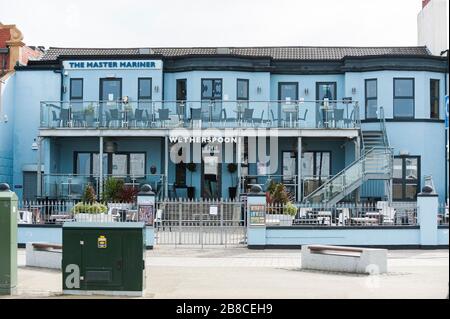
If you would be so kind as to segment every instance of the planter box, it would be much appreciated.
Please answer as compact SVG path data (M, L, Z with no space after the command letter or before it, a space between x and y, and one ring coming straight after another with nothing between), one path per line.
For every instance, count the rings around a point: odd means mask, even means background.
M103 213L99 214L79 213L80 214L75 214L75 220L78 222L113 222L114 220L112 215L107 214Z

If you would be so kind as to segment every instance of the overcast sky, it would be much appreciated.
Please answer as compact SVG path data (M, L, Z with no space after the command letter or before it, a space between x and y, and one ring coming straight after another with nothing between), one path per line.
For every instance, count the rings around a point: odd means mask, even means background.
M4 24L16 24L23 33L25 42L29 45L80 47L147 47L170 46L248 46L307 45L330 46L401 46L416 45L417 38L416 23L417 15L421 8L421 0L185 0L153 0L149 1L137 0L120 1L106 0L0 0L0 21Z

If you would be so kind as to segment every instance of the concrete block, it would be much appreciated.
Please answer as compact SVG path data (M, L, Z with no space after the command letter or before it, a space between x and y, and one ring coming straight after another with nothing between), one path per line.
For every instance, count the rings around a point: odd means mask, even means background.
M62 257L62 250L56 249L37 249L32 245L35 243L26 243L26 266L33 267L47 268L54 269L61 269Z
M301 258L302 269L344 272L353 273L380 274L387 272L387 249L377 249L350 247L330 246L308 245L303 245L301 252Z

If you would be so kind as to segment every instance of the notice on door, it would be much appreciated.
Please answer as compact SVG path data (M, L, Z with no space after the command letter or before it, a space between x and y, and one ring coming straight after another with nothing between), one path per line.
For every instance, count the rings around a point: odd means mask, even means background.
M102 235L98 237L98 248L101 249L106 249L107 247L107 238L104 236Z

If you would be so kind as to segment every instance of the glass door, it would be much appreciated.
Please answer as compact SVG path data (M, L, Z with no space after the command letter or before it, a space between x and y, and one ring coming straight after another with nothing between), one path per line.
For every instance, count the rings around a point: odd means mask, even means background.
M278 112L278 118L289 123L289 126L292 126L293 123L297 121L298 116L298 112L296 102L298 99L298 82L280 82L279 87L278 98L280 102L280 106Z
M106 118L108 122L108 126L111 123L117 125L119 121L120 117L119 109L118 104L122 97L122 79L109 78L107 79L100 79L100 119L101 123Z
M187 80L185 79L177 79L176 82L176 91L177 109L176 111L180 121L185 119L186 115L186 110L187 90Z
M219 199L221 192L221 170L220 157L218 153L213 150L214 146L207 145L203 148L204 156L203 154L202 171L202 197L206 199Z

